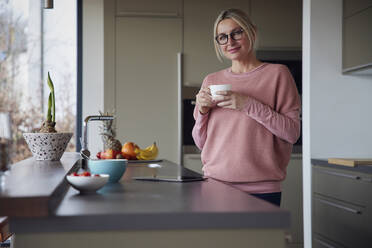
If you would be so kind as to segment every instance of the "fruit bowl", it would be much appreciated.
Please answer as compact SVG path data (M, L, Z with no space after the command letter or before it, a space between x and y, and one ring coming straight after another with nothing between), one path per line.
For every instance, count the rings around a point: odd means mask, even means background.
M67 175L66 178L70 185L81 193L92 193L103 187L108 181L109 179L109 175L105 174L90 175L86 176L82 175L78 175L76 174L74 175L70 174L72 175Z
M126 170L128 161L127 159L91 159L89 160L88 161L88 167L92 174L107 174L111 177L109 177L109 182L114 183L114 182L118 182L123 175Z

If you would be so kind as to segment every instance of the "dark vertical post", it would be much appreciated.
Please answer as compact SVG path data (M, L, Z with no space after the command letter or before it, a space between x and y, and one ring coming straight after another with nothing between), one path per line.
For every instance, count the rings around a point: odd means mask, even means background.
M76 151L80 151L81 149L80 137L82 136L82 100L83 95L82 93L83 75L82 77L83 69L83 45L82 47L83 41L83 30L82 32L83 26L83 0L77 0L77 99L76 104L77 102L76 117L76 129L75 133L76 137Z

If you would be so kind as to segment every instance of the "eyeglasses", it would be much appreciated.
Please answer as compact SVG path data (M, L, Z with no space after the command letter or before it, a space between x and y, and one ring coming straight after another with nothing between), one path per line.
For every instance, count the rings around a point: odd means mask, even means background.
M241 39L243 34L243 30L241 27L239 30L233 31L229 34L220 34L214 38L216 39L216 40L219 45L224 45L228 43L229 35L232 40L236 41Z

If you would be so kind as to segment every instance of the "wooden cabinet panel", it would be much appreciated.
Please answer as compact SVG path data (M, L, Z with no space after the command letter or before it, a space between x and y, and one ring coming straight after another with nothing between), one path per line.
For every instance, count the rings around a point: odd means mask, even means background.
M184 85L191 86L200 86L204 78L207 74L232 66L229 61L222 63L217 59L214 48L214 39L213 28L214 22L220 12L225 9L234 7L239 8L249 13L249 1L239 0L232 0L228 1L222 0L207 0L203 1L197 0L184 0L184 68Z
M302 45L302 0L251 0L251 17L257 26L259 34L258 47L259 50L275 48L278 49L301 49Z
M172 18L154 18L120 17L116 19L116 67L115 102L117 121L117 137L122 141L134 141L141 147L146 147L156 141L159 147L159 157L177 162L179 158L178 143L178 105L180 101L177 94L178 90L177 77L177 53L181 51L182 23L180 19Z
M135 15L163 16L182 16L182 0L158 0L154 1L150 0L138 0L134 1L124 0L118 0L116 10L117 8L117 15L122 15L126 16Z
M367 8L369 9L364 10L356 15L353 15L352 17L344 19L344 23L343 48L344 49L343 56L343 68L345 69L352 68L365 65L372 65L372 31L371 27L372 19L372 8Z
M343 5L344 14L344 18L346 18L359 12L367 8L372 6L372 0L344 0Z

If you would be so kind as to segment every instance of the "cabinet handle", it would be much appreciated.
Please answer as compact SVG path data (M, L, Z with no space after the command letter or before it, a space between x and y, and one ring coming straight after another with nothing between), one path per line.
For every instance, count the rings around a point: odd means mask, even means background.
M314 242L315 241L324 246L328 248L337 248L335 246L331 245L328 243L317 238L314 238Z
M347 178L358 180L360 179L360 176L353 175L341 173L340 172L336 172L325 170L317 169L319 172L331 175L338 176L342 177Z
M178 102L177 106L178 110L178 146L179 164L183 165L183 148L182 150L183 138L182 132L183 128L183 119L182 115L183 111L182 92L182 87L183 83L182 81L183 73L182 68L183 70L183 63L182 65L183 59L182 61L183 57L181 52L177 53L177 85L178 83L177 90L177 97Z
M353 208L348 207L332 202L318 198L315 199L327 205L335 207L352 213L357 214L361 214L361 211Z

